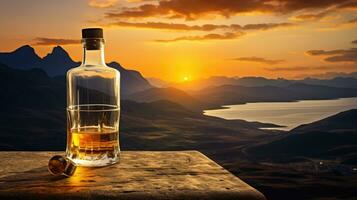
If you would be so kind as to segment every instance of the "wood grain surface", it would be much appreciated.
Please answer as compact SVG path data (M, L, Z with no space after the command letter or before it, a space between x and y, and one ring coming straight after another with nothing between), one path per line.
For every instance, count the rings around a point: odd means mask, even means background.
M90 168L78 167L75 175L69 178L59 177L55 177L50 174L47 169L47 164L50 157L56 154L65 154L62 152L0 152L1 165L0 170L0 199L74 199L78 200L83 199L146 199L212 199L216 200L225 199L251 200L256 199L262 200L266 198L259 192L208 158L204 155L197 151L160 151L156 152L146 151L126 151L121 153L121 162L111 166L99 168Z

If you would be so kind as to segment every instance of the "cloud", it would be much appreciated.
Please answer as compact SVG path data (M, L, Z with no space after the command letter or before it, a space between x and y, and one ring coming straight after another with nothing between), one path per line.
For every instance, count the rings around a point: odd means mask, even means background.
M354 44L357 44L357 40L354 40L350 43Z
M158 0L125 0L130 3L134 3L147 2L155 2Z
M249 62L253 62L267 64L272 65L276 64L280 64L280 63L284 62L284 60L278 59L275 60L269 59L258 57L238 57L240 58L235 58L230 60L242 61Z
M118 0L90 0L89 2L89 6L97 8L109 8L115 6L117 4Z
M327 50L311 50L306 52L307 55L314 56L326 56L326 58L324 60L328 62L352 62L357 63L357 48L353 48L349 49L345 49L331 50L325 51Z
M355 18L341 22L339 22L339 23L335 25L335 28L345 27L346 28L352 28L356 27L357 23L357 18Z
M339 5L338 4L338 8L347 9L351 9L353 10L357 8L357 1L355 0L351 0L349 1L348 1Z
M177 30L187 30L185 31L191 30L206 31L210 31L222 28L222 29L226 29L230 26L224 25L220 25L206 24L201 26L197 25L190 26L190 25L175 23L171 23L153 22L135 23L131 22L117 21L119 22L114 22L109 24L109 26L129 27L142 28L160 29Z
M357 23L357 17L355 18L350 20L345 23L347 23L352 24Z
M330 11L321 11L323 12L316 13L312 13L302 14L295 16L291 17L290 19L297 21L313 21L318 20L324 18L329 14L332 12Z
M346 50L340 49L336 50L331 50L327 51L323 50L310 50L306 52L307 55L314 56L329 55L331 55L342 54L346 52Z
M107 13L107 17L112 18L136 18L155 17L160 16L168 18L184 18L187 20L194 20L209 15L219 15L227 18L240 13L267 13L284 14L298 11L313 10L326 9L332 7L335 9L340 9L353 8L356 6L352 3L356 0L276 0L256 0L252 1L242 0L167 0L161 0L157 3L148 3L129 8L123 8L116 11L111 11Z
M283 27L287 27L296 26L296 24L290 23L261 23L259 24L247 24L242 27L243 30L267 30L277 28Z
M325 8L319 9L318 10L314 9L307 9L303 10L302 14L300 14L296 16L291 17L290 19L297 21L313 21L323 19L328 19L329 15L338 11L344 11L347 9L353 9L357 8L357 1L355 0L352 0L348 1L335 1L335 3L332 2L334 1L330 1L330 5ZM325 3L321 1L319 2L315 2L317 4L321 4ZM329 0L327 0L325 5L327 5ZM313 3L315 3L314 2L310 2Z
M165 40L166 39L160 39L154 41L158 42L167 42L186 41L197 41L216 40L226 40L239 38L245 34L244 32L236 32L234 33L230 32L226 32L228 33L221 34L211 33L213 34L208 34L201 36L188 36L178 37L173 39L169 39Z
M154 41L159 42L165 42L188 41L192 41L215 40L221 40L236 39L241 37L246 34L243 30L265 30L272 29L280 27L285 27L292 26L295 24L287 23L278 23L256 24L249 24L242 26L238 24L224 25L217 25L211 24L197 25L191 26L184 24L164 23L154 22L138 23L120 22L115 25L122 26L127 26L145 28L167 29L174 30L183 30L190 31L194 30L199 31L210 31L218 29L224 29L229 31L223 34L219 33L214 33L208 34L201 36L187 36L179 37L171 39L158 39Z
M107 25L109 26L128 27L142 28L161 29L174 30L197 31L211 31L220 29L233 31L242 30L266 30L278 28L283 27L288 27L295 26L295 24L291 23L269 23L251 24L247 24L243 26L239 25L240 24L221 25L211 24L195 25L191 25L176 23L151 22L132 22L116 21L118 22L113 22Z
M350 77L357 78L357 71L349 73L347 72L341 72L337 70L338 71L334 71L322 73L299 74L293 78L298 79L315 78L322 79L332 79L338 77ZM337 66L335 70L339 68Z
M72 39L62 39L48 38L38 37L34 39L35 43L32 45L42 45L46 46L51 45L67 45L80 44L80 40Z
M302 66L295 66L291 67L283 67L269 68L265 68L265 70L272 71L296 71L313 70L324 70L331 69L331 67L323 66L314 67Z

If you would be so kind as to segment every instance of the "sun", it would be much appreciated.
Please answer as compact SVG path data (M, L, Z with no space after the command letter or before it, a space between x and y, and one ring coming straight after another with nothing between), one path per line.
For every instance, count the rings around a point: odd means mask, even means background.
M184 81L188 81L189 80L188 76L184 76L183 79Z

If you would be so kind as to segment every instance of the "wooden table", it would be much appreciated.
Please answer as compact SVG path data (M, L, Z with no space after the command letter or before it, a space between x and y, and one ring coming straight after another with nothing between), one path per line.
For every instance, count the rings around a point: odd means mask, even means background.
M227 199L250 200L262 200L266 198L259 192L251 187L204 155L197 151L160 151L156 152L148 151L126 151L121 153L121 162L115 165L99 168L88 168L78 167L75 175L69 178L55 177L49 174L47 170L47 164L50 157L55 154L63 154L63 152L0 152L1 167L0 168L0 199L73 199L77 200L84 199L142 199L146 200L161 199L212 199L216 200Z

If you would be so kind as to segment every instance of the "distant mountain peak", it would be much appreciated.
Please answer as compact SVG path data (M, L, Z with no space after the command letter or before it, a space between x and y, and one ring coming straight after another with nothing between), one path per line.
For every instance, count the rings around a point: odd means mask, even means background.
M16 51L26 50L27 49L34 50L34 48L29 45L24 45L20 47L15 50Z
M57 46L52 49L52 53L64 53L69 54L65 51L66 50L61 47L61 46Z
M61 47L61 46L57 46L53 48L51 53L49 53L44 57L53 56L62 56L69 57L69 55L66 51L66 50Z
M24 45L18 48L14 51L12 52L18 54L20 53L21 54L35 54L37 56L36 52L35 52L34 48L29 45Z
M44 61L48 61L56 63L55 64L63 62L74 63L74 62L69 55L65 49L64 50L61 46L57 46L53 48L51 53L48 53L43 59Z
M33 47L32 47L28 45L24 45L11 52L0 52L0 62L10 67L21 69L40 68L41 60L41 59L36 53Z
M113 67L114 68L118 68L125 69L117 62L113 61L109 63L106 65Z

